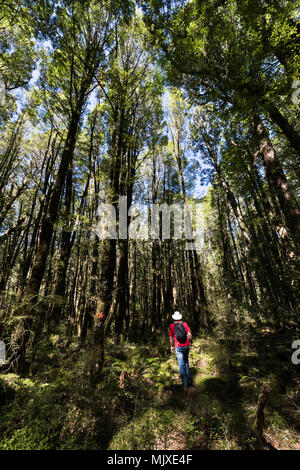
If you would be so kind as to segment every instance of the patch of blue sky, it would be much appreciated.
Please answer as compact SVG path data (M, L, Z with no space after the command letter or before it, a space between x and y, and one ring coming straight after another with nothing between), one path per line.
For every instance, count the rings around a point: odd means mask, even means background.
M193 197L195 199L200 199L204 197L207 193L208 189L211 187L211 183L207 182L204 183L201 173L201 170L207 166L202 162L199 161L200 157L198 153L197 155L188 144L185 149L185 156L188 162L193 166L198 161L199 163L195 172L194 178L195 180L193 185L191 185L191 189L187 188L187 193L189 197ZM165 115L167 116L168 112L169 102L169 90L166 88L162 98L162 103ZM189 122L187 122L187 134L186 136L188 141L189 135L188 129L189 125ZM192 113L190 113L188 118L192 119ZM186 175L187 179L190 175Z

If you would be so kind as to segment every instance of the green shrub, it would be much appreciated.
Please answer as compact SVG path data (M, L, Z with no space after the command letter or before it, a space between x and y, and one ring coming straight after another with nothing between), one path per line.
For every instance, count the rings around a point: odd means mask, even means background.
M37 421L32 428L28 425L27 425L13 432L11 436L0 441L0 450L44 450L53 448L51 445L51 439L49 439L49 436L42 434L41 430Z
M108 448L110 450L138 450L155 449L160 441L167 440L169 434L172 430L177 419L175 410L166 409L168 410L152 408L145 413L138 417L128 425L122 428L113 438Z

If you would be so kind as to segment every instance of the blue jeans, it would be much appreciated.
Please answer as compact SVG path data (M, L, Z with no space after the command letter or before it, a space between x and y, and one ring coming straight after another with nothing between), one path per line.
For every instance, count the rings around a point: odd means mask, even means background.
M189 346L183 346L181 347L177 347L176 350L176 354L179 366L179 370L181 377L183 386L187 387L189 383L190 379L190 374L188 358L189 354Z

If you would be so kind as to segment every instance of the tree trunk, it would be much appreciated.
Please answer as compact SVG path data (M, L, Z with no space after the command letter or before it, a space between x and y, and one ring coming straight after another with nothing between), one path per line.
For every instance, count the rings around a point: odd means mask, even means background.
M288 182L278 158L270 140L266 129L261 119L257 115L256 120L256 129L259 139L260 151L262 154L266 172L267 181L271 189L276 195L285 218L287 228L294 242L297 254L300 255L300 211L295 197L293 192L290 188Z
M58 215L58 209L61 195L67 174L68 168L72 161L75 146L78 127L85 96L83 94L73 115L69 127L64 149L62 155L60 164L46 214L43 218L39 235L38 244L32 270L31 275L24 290L24 297L25 305L22 306L22 314L24 318L18 326L12 337L12 354L11 361L15 370L21 373L26 370L25 359L26 346L32 333L31 330L35 305L38 300L38 294L46 267L47 260L54 228Z
M264 105L265 108L272 120L281 130L284 134L288 140L290 144L296 151L300 156L300 136L298 132L294 128L283 115L276 106L269 102L265 102Z

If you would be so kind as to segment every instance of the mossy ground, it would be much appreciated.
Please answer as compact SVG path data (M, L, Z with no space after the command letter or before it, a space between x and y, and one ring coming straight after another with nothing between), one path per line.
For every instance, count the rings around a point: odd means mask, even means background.
M0 379L0 450L31 449L108 449L112 450L169 449L252 449L250 433L254 418L259 391L266 381L271 384L271 391L265 411L265 437L270 445L278 449L300 449L300 419L299 412L300 396L298 374L282 385L284 364L274 364L275 358L262 357L258 350L239 350L230 356L230 362L223 342L218 337L201 335L196 338L190 353L190 365L193 383L186 393L182 390L176 357L170 354L167 337L161 340L161 336L145 344L137 344L107 340L107 353L101 382L94 389L89 385L88 368L89 346L75 341L68 344L59 342L59 337L52 337L51 342L41 346L31 378L21 378L13 374L1 374Z

